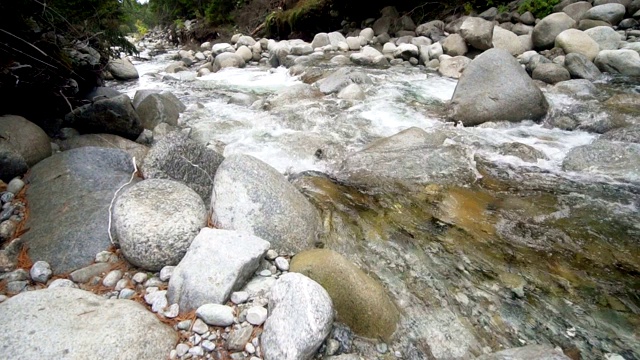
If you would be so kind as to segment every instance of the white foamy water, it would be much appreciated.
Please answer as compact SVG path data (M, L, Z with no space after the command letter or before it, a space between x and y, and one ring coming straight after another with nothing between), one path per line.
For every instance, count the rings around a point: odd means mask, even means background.
M494 127L481 127L465 128L445 122L443 106L453 95L457 81L415 68L400 67L383 70L362 68L372 78L374 85L365 89L367 96L365 100L352 102L341 100L334 95L303 101L293 98L290 103L270 109L259 106L243 106L228 103L228 98L237 93L250 94L262 101L281 90L302 82L283 68L246 67L242 69L230 68L186 82L162 80L162 70L171 62L166 55L163 60L135 64L141 74L152 73L156 76L142 75L138 82L127 86L126 93L133 97L136 90L150 88L174 91L190 107L181 117L182 125L192 128L192 136L200 142L214 146L224 145L224 155L240 153L252 155L268 163L282 172L298 172L306 170L326 171L331 165L353 152L358 151L377 138L390 136L410 127L418 127L430 131L446 131L452 134L452 141L467 146L493 162L519 166L535 166L560 174L563 159L572 148L591 143L597 136L586 132L551 129L527 121L516 124L498 124ZM500 154L496 147L509 142L520 142L541 151L547 158L528 164L517 157ZM553 100L554 106L565 107L577 101L569 97L555 96Z

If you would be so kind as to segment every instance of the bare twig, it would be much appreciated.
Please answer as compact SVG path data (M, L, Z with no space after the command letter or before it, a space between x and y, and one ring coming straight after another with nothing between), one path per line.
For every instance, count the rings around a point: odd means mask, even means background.
M0 31L1 31L21 41L35 49L43 55L48 57L48 53L47 55L45 52L34 45L19 37L3 29L0 29Z
M66 102L69 107L70 111L73 111L73 108L71 104L68 100L66 96L63 94L61 90L59 92L61 96L65 99Z

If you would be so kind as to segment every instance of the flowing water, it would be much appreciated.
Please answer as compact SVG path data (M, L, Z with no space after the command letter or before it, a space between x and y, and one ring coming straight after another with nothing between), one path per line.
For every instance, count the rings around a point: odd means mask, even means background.
M350 102L333 96L295 96L279 101L274 95L302 82L283 68L248 67L243 69L228 69L190 81L178 81L160 72L169 63L168 57L136 65L142 75L139 81L118 86L132 97L136 89L159 88L172 91L189 107L180 120L183 127L191 128L191 137L229 155L236 153L251 154L291 177L292 182L322 211L325 227L324 246L339 251L382 282L390 292L403 316L391 346L408 359L468 358L490 351L537 343L562 347L570 355L580 354L583 359L600 359L613 352L627 359L640 359L640 169L623 169L617 173L563 171L562 163L570 149L596 141L599 135L582 131L565 131L529 122L514 124L494 123L472 128L458 126L444 121L445 103L451 98L457 82L414 67L399 66L384 70L362 68L372 78L374 85L366 89L366 100ZM475 181L454 180L410 187L400 182L377 187L355 186L344 181L343 160L377 140L413 127L418 127L464 150L476 177ZM551 91L545 92L554 112L568 112L597 121L608 115L598 100L579 100ZM502 150L509 143L523 143L538 151L538 159L527 160ZM607 81L597 85L601 91L637 91L633 86ZM227 103L230 97L240 93L253 96L259 102L252 106ZM333 70L328 63L320 66L323 71Z

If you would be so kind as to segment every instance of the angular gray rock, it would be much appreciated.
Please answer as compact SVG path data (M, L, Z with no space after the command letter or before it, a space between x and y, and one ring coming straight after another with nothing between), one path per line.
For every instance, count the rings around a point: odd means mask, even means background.
M599 53L594 62L595 64L601 71L628 76L640 76L640 54L634 50L626 49L621 49L619 50L604 50Z
M460 35L473 47L479 50L485 50L489 49L493 46L492 42L493 36L494 24L492 21L488 21L479 17L468 17L463 23L460 29Z
M471 62L471 59L464 56L446 57L441 57L440 65L438 71L441 75L457 79L461 77L463 72L466 68Z
M141 305L133 301L121 300L107 300L102 297L83 290L61 287L49 289L25 292L15 296L0 304L0 317L11 330L0 333L0 347L4 358L20 360L35 359L128 359L153 360L166 358L178 339L178 334L170 327L162 323Z
M233 231L203 228L193 241L184 257L175 269L169 283L167 295L170 303L177 303L182 311L190 311L208 303L225 304L233 291L241 288L257 269L270 244L258 237Z
M203 201L197 193L185 185L176 181L159 179L148 179L129 187L119 194L113 206L113 227L115 235L115 240L119 245L124 256L130 263L146 270L157 271L167 265L177 265L202 227L206 226L207 212Z
M494 48L504 49L508 51L515 56L522 54L525 50L520 40L516 34L508 30L506 30L496 25L493 30L492 44Z
M214 189L211 202L212 216L217 228L242 231L255 235L270 242L273 248L281 254L294 253L313 247L321 230L321 223L318 211L306 198L275 169L255 158L247 155L231 155L219 167L214 180Z
M174 132L167 135L153 145L144 159L141 170L145 177L149 179L164 179L175 180L183 183L198 193L204 202L208 205L213 187L213 179L218 168L224 159L222 155L193 140L189 139L187 135L178 132Z
M330 41L328 36L327 33L323 33L321 32L322 33L317 33L314 37L313 41L312 41L311 45L313 49L320 48L326 46L330 44Z
M126 58L119 59L114 59L110 60L107 66L107 69L115 79L124 81L129 80L138 79L139 75L134 65Z
M376 141L364 149L346 158L341 165L338 174L340 180L360 186L385 188L385 185L399 183L408 186L435 183L457 183L464 184L472 182L476 178L470 157L462 148L455 146L442 146L448 135L441 133L428 133L420 128L410 128L390 137L381 139Z
M602 75L601 71L585 56L581 54L577 53L571 53L566 55L565 60L565 67L569 72L572 78L584 79L588 80L593 81L600 79Z
M532 33L532 40L535 49L545 49L553 47L556 37L562 32L568 29L576 27L576 21L571 18L570 16L563 12L551 14L542 19L539 23L536 24Z
M465 41L460 34L452 34L442 41L442 48L444 53L453 57L458 56L464 56L468 52L468 48Z
M0 116L0 141L5 142L21 156L28 166L32 166L51 155L51 150L50 139L40 127L24 118L20 116L10 115Z
M153 130L159 123L166 123L177 127L180 110L173 101L161 94L157 93L155 94L150 94L143 99L135 108L143 127L146 129Z
M457 85L451 101L451 120L462 122L466 126L473 126L489 121L507 121L516 122L527 119L536 121L544 117L548 109L548 103L542 93L518 62L504 49L490 49L474 59L465 70Z
M337 93L338 92L347 86L353 83L358 84L372 84L372 81L367 74L361 71L345 67L342 67L328 76L320 82L319 89L322 93L327 94Z
M24 174L28 171L29 167L22 155L5 139L0 138L0 180L7 182L16 177Z
M102 99L75 109L65 116L65 122L68 127L72 127L83 133L109 133L122 136L128 139L134 140L139 136L143 129L142 124L128 96L124 94L112 98Z
M513 359L524 360L567 360L572 359L562 353L562 350L556 349L548 345L529 345L524 347L504 350L495 353L482 355L476 359L479 360L509 360Z
M319 284L303 275L295 273L289 273L280 277L271 290L269 298L269 316L264 325L264 330L261 337L261 345L265 360L302 360L311 359L317 350L328 335L333 321L334 314L332 302L328 294Z
M39 163L31 169L27 194L29 199L30 215L26 225L30 230L21 237L29 246L29 254L32 258L47 261L51 266L55 274L64 273L92 264L96 254L108 248L111 244L108 233L108 209L116 191L131 179L133 169L132 158L122 150L91 147L83 147L55 154Z

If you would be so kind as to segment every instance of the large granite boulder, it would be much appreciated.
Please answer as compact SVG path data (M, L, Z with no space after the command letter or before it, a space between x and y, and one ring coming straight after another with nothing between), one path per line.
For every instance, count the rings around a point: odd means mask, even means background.
M201 306L208 303L224 304L228 301L232 291L239 290L255 272L270 246L268 242L257 237L233 231L203 228L193 241L184 257L174 270L170 280L167 295L169 302L179 304L181 311L185 312L196 309Z
M124 94L113 98L102 99L75 109L64 117L67 126L72 127L83 133L109 133L121 136L134 141L144 129L140 120L128 96Z
M400 317L398 310L382 285L368 275L347 259L338 253L328 249L314 249L297 254L291 262L290 271L300 273L319 283L327 292L331 298L335 309L337 320L347 325L358 335L376 339L380 338L388 341L394 332Z
M131 80L138 79L139 75L134 65L126 58L119 59L114 59L110 60L107 66L107 69L115 79L120 80Z
M575 29L568 29L559 34L556 38L555 45L557 47L562 48L565 54L574 53L579 53L585 56L589 61L593 61L600 51L600 45L595 41L585 32Z
M154 93L147 96L135 106L135 110L139 117L143 127L146 129L153 130L159 123L166 123L177 127L180 110L176 104L172 100L160 93Z
M640 76L640 55L638 52L628 49L622 49L618 50L604 50L599 53L595 60L595 64L601 71L616 74L628 76Z
M135 142L112 134L85 134L71 137L67 139L58 142L60 149L64 151L82 147L98 147L119 149L124 151L129 154L132 158L135 158L137 166L141 165L149 149L147 146Z
M198 233L207 223L207 212L204 203L197 193L182 183L170 180L154 179L147 179L127 188L117 197L113 207L113 218L115 241L119 246L125 258L132 264L146 270L157 271L166 266L178 264L186 252L189 246Z
M577 53L571 53L566 55L565 60L565 67L569 72L572 78L584 79L588 80L593 81L600 79L602 75L601 71L585 56L581 54Z
M451 120L462 122L466 127L481 124L488 121L507 121L516 122L524 120L539 120L547 114L548 104L543 94L513 56L504 49L491 49L478 56L468 65L458 83L451 101Z
M557 36L562 32L568 29L576 27L576 21L571 18L570 16L563 12L551 14L542 19L539 23L536 24L532 33L532 39L534 47L541 50L553 47Z
M55 274L65 273L92 264L96 254L112 246L108 233L109 215L109 207L117 190L131 179L134 167L131 156L121 150L92 147L82 147L55 154L34 166L31 170L27 195L29 200L30 214L26 226L30 230L21 237L29 247L30 258L46 261L50 264Z
M494 27L493 22L477 17L468 17L463 23L460 29L460 34L465 40L468 43L473 47L479 50L485 50L489 49L493 46L492 43Z
M5 327L11 330L0 332L0 347L3 358L18 360L43 359L90 359L119 360L123 359L154 360L166 358L178 340L178 334L169 326L164 324L153 314L136 302L128 300L109 300L84 290L63 287L57 288L25 292L15 296L0 304L0 317Z
M617 3L609 3L592 7L583 15L583 19L596 20L603 21L608 23L612 25L616 25L623 19L626 12L626 9L624 5Z
M586 30L583 32L593 39L599 46L599 50L617 50L620 46L625 37L614 30L609 26L597 26Z
M213 63L213 72L216 72L222 69L230 67L237 68L241 68L245 66L245 62L243 58L239 55L235 53L224 52L216 56Z
M224 160L218 169L215 177L211 202L212 215L217 228L241 231L252 234L269 241L274 249L281 253L296 253L313 247L321 230L320 216L316 208L282 175L277 170L255 158L247 155L232 155Z
M51 147L48 136L41 128L22 117L11 115L0 116L0 180L8 182L16 176L20 176L26 173L30 166L51 155Z
M581 146L574 148L568 153L563 162L563 169L567 171L574 171L601 174L607 175L616 178L623 178L629 180L636 181L640 181L640 144L626 143L604 140L600 140L590 144Z

